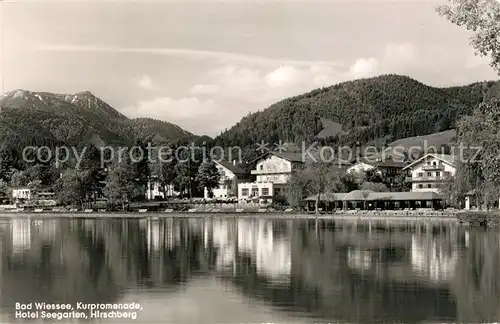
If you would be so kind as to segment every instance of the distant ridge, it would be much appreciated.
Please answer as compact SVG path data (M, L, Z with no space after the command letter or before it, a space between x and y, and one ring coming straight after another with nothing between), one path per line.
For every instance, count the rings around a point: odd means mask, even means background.
M125 145L133 143L135 138L153 139L159 142L176 142L180 140L193 140L198 137L174 124L149 118L130 119L90 92L84 91L73 94L58 94L46 92L35 92L19 89L0 95L0 141L4 143L27 142L34 142L47 141L53 143L64 143L68 145L80 145L86 143L91 143L98 146L103 145Z

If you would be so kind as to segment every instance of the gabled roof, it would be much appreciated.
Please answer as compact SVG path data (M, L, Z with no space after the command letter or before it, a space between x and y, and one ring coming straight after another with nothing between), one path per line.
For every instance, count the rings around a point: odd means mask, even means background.
M250 163L253 163L262 159L270 155L273 155L279 157L283 159L291 162L302 163L306 162L308 155L306 154L291 152L280 152L270 151L265 153L257 158L251 161ZM333 161L330 163L336 163L344 165L351 165L351 163L347 161L341 160L343 159L339 159L334 162Z
M354 165L355 165L359 163L363 163L375 167L383 167L390 168L388 167L397 168L401 168L405 167L408 163L399 162L394 160L391 158L380 160L373 158L361 157L363 158L356 159L352 162L350 162Z
M374 192L369 195L367 200L390 200L394 201L413 200L432 200L443 199L440 195L434 192L428 191L430 192Z
M362 201L367 200L367 197L374 191L370 190L355 190L350 192L343 197L343 200L350 201Z
M370 190L356 190L349 193L327 193L321 194L320 199L322 201L395 201L424 200L437 200L442 199L442 196L434 192L374 192ZM305 201L316 201L318 195L314 195L305 199Z
M265 158L270 155L273 155L281 158L291 162L304 162L303 157L301 153L287 152L279 152L269 151L249 162L253 163L260 160Z
M219 161L213 161L217 164L229 170L235 174L236 175L244 175L248 173L243 169L237 165L235 165L231 162L223 160Z
M455 167L456 165L456 156L447 154L437 154L429 153L412 162L403 168L403 170L407 169L419 163L428 157L433 157L439 160L443 161L443 162Z
M344 193L324 193L320 195L320 200L323 201L338 201L343 200L343 199L346 194ZM305 199L305 201L316 201L318 195L316 194Z

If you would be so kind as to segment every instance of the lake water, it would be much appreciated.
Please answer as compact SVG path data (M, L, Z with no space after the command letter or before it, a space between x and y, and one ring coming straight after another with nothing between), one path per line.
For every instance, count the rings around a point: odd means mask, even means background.
M460 228L451 221L428 223L374 221L282 220L220 218L206 219L169 218L150 221L143 219L32 219L20 217L0 220L0 323L31 323L39 321L15 319L15 303L45 302L56 303L138 303L142 309L138 311L136 323L310 323L346 322L350 323L425 322L500 322L500 236L498 230ZM128 322L124 320L93 319L97 323ZM78 321L66 319L58 322L67 323Z

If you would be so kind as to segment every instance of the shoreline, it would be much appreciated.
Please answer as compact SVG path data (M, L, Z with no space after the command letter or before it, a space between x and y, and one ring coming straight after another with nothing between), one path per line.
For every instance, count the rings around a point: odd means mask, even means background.
M145 212L141 213L137 212L67 212L37 212L16 211L8 212L2 211L0 214L0 219L24 218L39 219L69 218L82 219L163 219L186 218L201 218L205 219L222 218L237 218L241 219L245 218L274 219L296 219L347 220L428 220L451 221L458 221L457 214L437 213L413 213L384 213L378 212L377 214L359 213L311 214L300 213L270 212L204 212Z

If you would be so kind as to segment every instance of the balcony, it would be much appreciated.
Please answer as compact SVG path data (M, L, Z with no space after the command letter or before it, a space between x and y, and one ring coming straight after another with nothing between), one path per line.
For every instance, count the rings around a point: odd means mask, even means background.
M406 180L410 182L431 182L444 181L448 180L448 178L444 176L418 176L416 177L407 177Z
M251 174L254 175L259 175L276 174L287 174L291 173L291 170L251 170Z
M440 171L444 170L444 165L440 164L442 165L424 165L422 168L422 170L427 171Z

